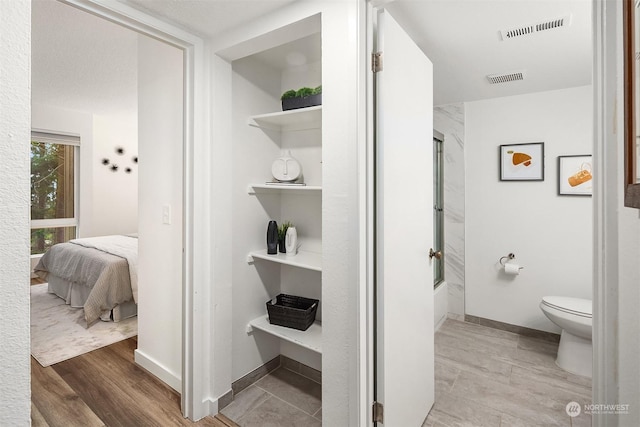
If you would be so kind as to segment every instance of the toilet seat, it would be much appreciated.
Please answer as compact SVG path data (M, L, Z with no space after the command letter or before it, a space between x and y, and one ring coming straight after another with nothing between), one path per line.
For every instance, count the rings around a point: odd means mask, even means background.
M570 314L586 318L592 318L592 301L585 299L568 297L554 296L545 296L542 300L542 304L561 311Z

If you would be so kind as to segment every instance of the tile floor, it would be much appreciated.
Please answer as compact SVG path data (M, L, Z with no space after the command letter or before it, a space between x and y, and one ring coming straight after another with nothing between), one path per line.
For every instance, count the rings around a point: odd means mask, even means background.
M279 367L235 396L234 401L220 412L243 427L283 427L287 426L298 427L312 427L321 426L321 387L319 383L283 367Z
M554 365L558 344L479 325L447 319L435 336L435 404L422 427L461 426L528 426L591 426L591 417L583 413L573 418L566 413L566 405L575 400L583 409L585 404L591 403L591 379L567 373Z
M591 426L591 418L583 413L573 419L566 412L566 405L574 400L582 406L591 402L591 379L564 372L554 364L558 344L475 324L448 319L435 335L435 380L436 402L422 427L466 426L525 427L542 426ZM321 426L321 384L281 367L238 394L235 400L221 412L243 427Z

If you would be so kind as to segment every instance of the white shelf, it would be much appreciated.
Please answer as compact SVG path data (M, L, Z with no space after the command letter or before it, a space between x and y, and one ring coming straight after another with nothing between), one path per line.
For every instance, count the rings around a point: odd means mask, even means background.
M266 249L250 252L248 258L248 262L252 262L254 258L262 259L268 261L297 267L315 271L322 271L322 255L318 253L299 251L295 256L288 256L285 254L280 253L272 255L268 254Z
M249 322L250 326L285 340L301 346L317 353L321 353L322 331L321 325L317 322L311 325L306 331L302 331L290 328L270 324L267 316L263 316Z
M247 190L248 194L265 193L293 192L300 192L310 194L321 194L322 188L321 186L312 186L308 185L304 186L294 185L263 184L262 184L250 184Z
M320 129L322 122L322 106L316 106L259 115L251 116L248 123L251 126L280 131L284 130L289 131L315 129Z

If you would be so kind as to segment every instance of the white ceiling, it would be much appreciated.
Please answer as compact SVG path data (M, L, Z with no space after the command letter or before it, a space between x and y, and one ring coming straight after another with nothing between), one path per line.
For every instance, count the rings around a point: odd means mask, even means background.
M438 105L586 85L591 84L591 0L396 0L387 7L434 63L434 104ZM104 114L117 110L135 108L137 74L136 33L52 0L34 0L32 29L33 39L33 101ZM211 38L284 6L292 0L120 0L121 2L207 38ZM501 29L531 24L571 14L571 26L503 41L499 33ZM490 86L485 76L490 74L524 70L525 80Z
M130 6L177 25L205 38L214 38L220 34L280 8L297 0L117 0Z
M32 5L32 102L102 115L137 111L137 34L112 23L53 0L33 0Z
M389 11L402 25L431 60L434 67L434 105L456 102L469 101L579 86L591 84L592 79L591 0L397 0L388 6ZM571 25L565 28L559 28L502 41L500 30L524 26L551 19L559 18L571 14ZM488 83L487 75L521 71L525 72L525 80L492 85Z
M322 53L321 48L321 38L320 33L316 33L293 41L284 45L281 45L253 55L254 59L258 60L273 69L282 70L287 68L320 62Z

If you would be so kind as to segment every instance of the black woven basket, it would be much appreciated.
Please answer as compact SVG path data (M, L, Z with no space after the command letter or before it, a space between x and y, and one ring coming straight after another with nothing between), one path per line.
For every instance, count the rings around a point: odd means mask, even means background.
M281 326L292 328L299 330L307 330L315 320L319 300L284 294L279 294L275 299L275 304L273 300L266 303L270 323Z

